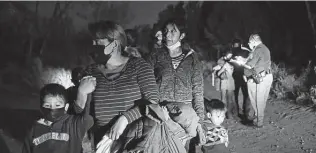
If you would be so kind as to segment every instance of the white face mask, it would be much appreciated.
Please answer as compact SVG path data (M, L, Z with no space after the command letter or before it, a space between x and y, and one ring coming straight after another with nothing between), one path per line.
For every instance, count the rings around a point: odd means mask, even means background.
M176 50L175 49L181 46L181 42L179 40L178 42L170 46L168 46L166 45L167 48L172 51L172 50Z

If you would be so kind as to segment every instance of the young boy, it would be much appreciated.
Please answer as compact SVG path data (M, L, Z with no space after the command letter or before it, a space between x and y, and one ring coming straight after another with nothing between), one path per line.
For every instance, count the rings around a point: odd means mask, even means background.
M43 153L47 152L52 153L79 153L81 150L81 143L85 133L93 124L93 118L88 114L86 110L89 109L89 102L85 104L85 107L76 106L83 110L82 114L78 115L68 115L66 112L69 106L67 96L67 92L65 88L61 85L57 84L47 84L41 89L40 94L40 107L43 114L43 118L39 119L33 126L27 136L25 140L23 149L22 153ZM88 86L91 91L95 89L91 87L93 86ZM85 82L84 87L88 87L86 81ZM83 89L87 92L91 92L87 89Z
M217 99L213 99L210 101L206 99L205 100L206 119L204 122L204 128L206 135L206 144L202 146L202 149L203 153L216 152L225 153L229 153L228 146L228 131L221 125L223 122L225 118L226 108L225 104L221 101Z

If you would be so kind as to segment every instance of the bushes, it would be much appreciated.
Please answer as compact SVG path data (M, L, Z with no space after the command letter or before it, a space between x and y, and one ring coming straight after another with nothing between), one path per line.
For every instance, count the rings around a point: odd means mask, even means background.
M272 71L274 78L273 84L272 85L271 92L272 96L276 99L289 99L294 100L298 104L309 104L313 101L311 101L315 94L314 90L310 86L310 81L312 80L311 75L313 71L312 71L310 62L307 67L303 68L302 68L301 72L298 76L294 73L294 69L289 68L284 66L284 64L280 64L272 63ZM316 91L316 87L315 90Z
M63 68L56 68L48 67L43 70L41 78L42 86L49 83L57 83L62 85L66 88L73 86L73 83L71 81L71 70L70 70Z
M67 88L73 85L71 81L71 71L67 69L58 67L59 68L49 67L44 67L41 58L34 58L29 60L28 60L24 66L20 66L16 63L12 63L8 64L6 68L1 71L0 75L2 79L0 82L1 88L10 92L26 95L24 94L38 95L39 91L45 84L50 83L58 83L62 85Z

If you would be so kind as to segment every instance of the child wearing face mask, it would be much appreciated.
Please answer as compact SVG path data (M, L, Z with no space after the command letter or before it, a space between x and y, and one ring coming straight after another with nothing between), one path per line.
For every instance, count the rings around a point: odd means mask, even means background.
M43 114L43 118L39 119L33 126L27 136L25 140L22 152L25 153L42 153L46 152L53 153L79 153L81 150L81 143L84 136L86 132L93 124L93 119L88 113L87 109L89 109L89 102L87 102L85 108L81 108L80 106L75 106L83 109L83 113L79 115L68 115L66 112L69 106L67 98L67 91L62 85L56 84L47 84L41 89L40 94L40 109Z
M206 120L204 122L204 127L203 127L206 132L206 144L202 146L202 149L203 153L215 152L222 153L229 153L228 144L229 143L228 138L228 132L226 128L221 125L223 122L225 118L225 114L227 110L225 104L221 101L217 99L213 99L209 101L209 100L205 99Z

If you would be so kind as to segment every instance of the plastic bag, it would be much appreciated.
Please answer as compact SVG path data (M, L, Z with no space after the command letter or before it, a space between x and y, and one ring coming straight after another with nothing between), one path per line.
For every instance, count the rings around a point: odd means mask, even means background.
M97 149L96 153L111 153L111 150L110 150L113 143L113 139L112 141L108 136L105 136L107 135L103 136L102 140L97 144Z

